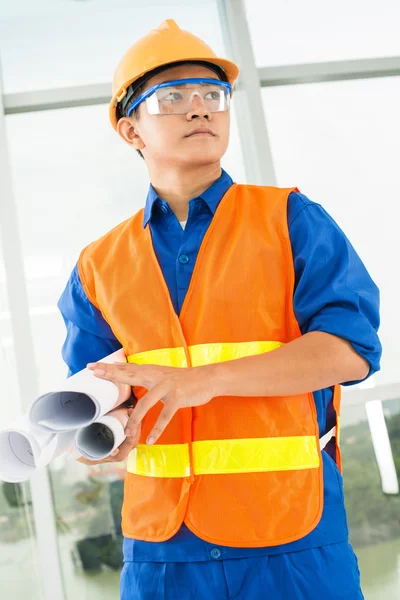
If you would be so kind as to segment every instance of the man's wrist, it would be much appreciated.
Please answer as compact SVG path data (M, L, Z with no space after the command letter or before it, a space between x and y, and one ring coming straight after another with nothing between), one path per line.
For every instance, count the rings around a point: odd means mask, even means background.
M208 387L212 392L212 397L227 395L231 395L228 387L230 382L232 385L231 379L233 376L230 366L231 361L227 362L215 363L204 366L204 377Z

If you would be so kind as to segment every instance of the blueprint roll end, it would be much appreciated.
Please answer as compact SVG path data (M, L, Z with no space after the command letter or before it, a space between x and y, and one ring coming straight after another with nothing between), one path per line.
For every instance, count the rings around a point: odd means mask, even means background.
M35 459L35 450L32 445L32 440L23 432L15 430L5 430L0 433L0 455L2 458L0 468L0 479L10 483L18 483L28 480L37 470Z
M101 460L108 457L125 439L124 426L124 422L120 416L120 420L111 413L99 419L90 425L77 431L75 438L75 449L85 458L89 460ZM123 411L115 411L117 414Z
M34 426L38 426L46 429L52 432L63 432L79 428L85 426L95 419L98 411L96 402L88 393L71 390L62 390L48 393L41 396L35 401L30 410L29 415L30 423Z

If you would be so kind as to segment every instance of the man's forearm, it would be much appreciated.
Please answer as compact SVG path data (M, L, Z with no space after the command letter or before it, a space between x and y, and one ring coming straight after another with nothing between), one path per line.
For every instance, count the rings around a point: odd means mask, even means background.
M300 394L326 388L332 385L365 378L369 372L369 363L356 352L348 341L325 332L310 332L278 349L267 353L206 366L216 391L216 396L230 395L235 396L283 396Z

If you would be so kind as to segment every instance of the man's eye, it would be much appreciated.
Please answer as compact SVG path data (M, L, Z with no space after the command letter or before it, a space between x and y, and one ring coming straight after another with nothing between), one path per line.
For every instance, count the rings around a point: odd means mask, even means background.
M212 91L208 93L206 97L212 100L219 100L220 95L218 91Z
M164 101L178 101L182 99L182 95L178 92L170 92L169 94L164 97Z

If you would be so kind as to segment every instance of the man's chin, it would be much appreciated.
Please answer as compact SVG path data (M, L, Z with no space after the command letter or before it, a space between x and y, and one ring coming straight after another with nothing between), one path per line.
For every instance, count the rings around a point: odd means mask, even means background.
M178 161L182 164L193 166L197 165L199 166L203 166L207 164L212 164L217 162L221 159L223 155L219 152L211 152L206 150L202 151L198 150L194 152L187 152L179 155Z

